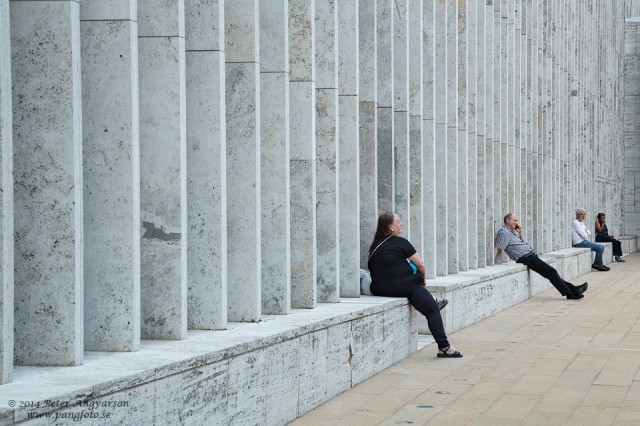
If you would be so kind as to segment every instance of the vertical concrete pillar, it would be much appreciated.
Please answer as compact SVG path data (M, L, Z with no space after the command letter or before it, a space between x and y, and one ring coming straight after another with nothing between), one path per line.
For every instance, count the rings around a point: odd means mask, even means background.
M543 78L543 89L542 129L541 140L543 144L542 153L543 164L542 167L542 210L543 214L553 211L552 197L553 195L553 188L550 192L545 188L552 188L552 127L553 123L552 100L552 86L553 82L552 78ZM543 18L545 23L543 37L543 67L542 71L544 76L551 77L553 72L552 67L552 39L551 4L546 2L543 5ZM550 251L552 246L552 233L545 232L542 236L542 252Z
M289 0L290 126L290 146L291 162L290 166L291 192L291 262L292 308L312 308L316 306L317 294L316 192L316 130L315 119L316 115L315 66L315 0Z
M523 132L525 136L525 141L523 145L524 155L523 159L525 166L523 173L523 178L527 184L524 187L525 194L523 196L526 201L520 210L522 218L522 225L527 232L528 238L532 238L532 230L529 226L531 219L533 209L532 198L532 184L530 175L532 166L532 122L533 118L531 105L532 105L533 66L532 57L532 37L533 27L532 4L533 0L524 0L522 6L524 13L524 18L523 28L525 28L525 43L523 60L525 71L523 75L524 82L525 98L524 127Z
M510 181L510 184L513 188L513 199L506 210L511 211L519 210L521 198L522 184L520 177L522 172L520 158L520 113L521 109L520 100L520 6L520 0L515 0L509 5L508 14L508 36L510 60L509 88L510 98L510 120L508 133L510 142L509 171L513 177Z
M139 0L138 4L140 92L140 131L141 217L142 226L141 257L141 306L142 338L153 339L182 339L186 337L187 323L186 237L187 233L186 198L185 54L184 35L184 0L176 0L164 3L160 6L152 0Z
M369 247L375 231L378 212L377 141L377 70L376 66L377 50L377 0L367 1L363 0L358 2L359 62L359 156L360 226L360 264L362 268L367 268L367 260Z
M536 214L537 204L536 184L534 175L537 162L537 91L537 9L536 4L537 0L527 0L527 39L528 83L527 87L528 99L528 135L527 148L528 152L527 167L527 199L528 201L524 224L528 234L529 241L534 242L536 231L534 224L534 218Z
M495 215L492 236L503 224L500 218L504 216L506 193L506 188L502 173L503 167L502 127L504 118L502 108L503 85L502 76L504 62L502 58L503 52L503 39L502 28L503 22L502 18L503 0L494 0L493 41L493 71L491 75L493 79L493 106L493 153L492 157L493 165L493 183L494 201L493 210ZM503 252L502 256L505 257Z
M369 231L360 229L359 150L359 37L358 0L338 2L338 43L339 127L338 160L339 200L338 204L339 268L340 296L345 297L359 297L360 293L358 269L360 265L361 232L366 235Z
M458 2L457 18L457 108L455 108L457 117L457 146L456 150L457 164L456 170L457 188L457 204L454 210L458 213L456 223L458 270L464 271L469 268L468 262L469 236L468 230L469 216L469 197L470 177L468 169L469 157L468 136L468 87L469 79L467 59L468 44L467 35L467 14L468 2Z
M392 147L394 160L392 164L394 185L393 192L393 210L402 218L404 225L403 232L408 239L412 235L411 228L409 197L409 146L408 79L408 7L407 0L395 0L392 10L393 31L392 36L392 74L393 100L392 104L393 124L393 142Z
M227 171L227 275L228 321L258 321L261 316L261 215L260 108L259 41L259 10L257 0L239 0L224 3L225 41L225 83Z
M140 177L138 81L138 36L136 10L129 0L120 1L117 7L105 7L100 3L82 0L80 9L81 21L83 122L84 242L84 342L86 350L107 351L137 351L140 344Z
M495 210L495 200L499 198L499 189L495 190L495 181L494 177L495 171L494 142L496 109L494 103L494 89L495 85L494 70L496 46L494 42L495 26L495 14L493 1L484 6L485 49L484 54L485 58L484 79L485 90L484 99L485 125L484 167L485 171L485 234L484 238L485 244L486 266L494 265L494 235L502 224L500 212Z
M552 219L554 223L562 223L560 217L562 210L560 202L559 172L560 160L560 150L561 142L560 138L561 130L562 99L560 99L559 94L561 87L561 68L560 51L562 40L562 27L561 18L559 14L561 10L560 4L557 2L551 5L551 11L550 16L552 24L552 35L550 48L552 80L551 85L551 100L550 105L551 115L550 142L551 146L550 159L551 192L550 201L552 206L556 206L551 212ZM550 240L550 250L556 250L560 232L552 233Z
M532 231L531 241L533 247L539 247L538 252L544 252L542 237L543 235L543 224L542 220L543 216L543 179L543 157L542 148L543 128L542 124L543 118L543 112L542 105L544 101L542 96L544 71L543 56L543 31L544 23L542 11L542 0L534 0L534 13L536 22L534 36L535 40L534 56L535 54L534 65L534 87L533 89L534 101L533 105L535 117L533 121L534 125L533 146L534 160L534 164L532 168L532 178L534 198L534 207L531 227Z
M315 86L316 100L315 112L316 134L316 211L317 221L316 228L317 250L317 301L325 303L338 302L340 297L339 264L340 241L338 220L339 198L339 169L337 165L339 161L338 151L339 127L338 82L338 52L337 1L315 1L315 64L316 82Z
M446 116L447 129L446 134L447 153L446 158L446 177L449 183L447 187L447 214L445 224L447 235L447 273L452 274L457 273L460 267L459 246L460 239L458 223L459 210L458 197L458 120L458 40L458 8L459 2L455 0L448 0L447 5L445 22L447 26L446 35L447 39L446 46L446 84L447 88L446 101L447 105Z
M83 254L82 109L80 62L80 22L78 1L10 1L10 11L13 100L13 113L15 238L15 364L20 365L52 365L71 366L81 364L83 359ZM3 176L5 171L3 152Z
M224 6L222 1L218 0L203 3L196 0L185 0L186 93L187 197L188 246L187 255L188 301L188 328L193 329L224 329L227 324L227 208L226 159L225 79L224 25Z
M478 261L479 244L478 236L478 219L480 215L478 208L479 163L478 148L478 121L477 117L478 111L477 101L478 97L478 32L477 28L478 22L478 11L481 5L477 2L469 2L466 6L466 42L467 50L466 54L467 84L467 163L468 170L467 201L464 205L468 215L466 224L468 269L478 269Z
M561 40L558 52L558 57L560 73L557 97L560 108L558 116L558 156L556 173L558 182L558 189L557 193L558 197L557 203L559 212L558 223L564 223L557 235L554 243L554 249L564 248L572 242L569 241L570 235L568 232L569 228L567 225L571 216L568 214L570 209L567 202L568 184L568 177L566 171L568 165L567 158L567 135L566 135L568 120L568 103L569 95L567 81L567 60L568 56L567 43L569 42L573 29L569 30L568 23L568 10L572 2L559 3L561 26Z
M377 46L376 57L377 79L377 157L378 203L380 212L395 210L394 202L395 178L394 167L395 163L394 140L394 73L394 54L393 45L394 29L393 12L395 5L392 0L377 0L377 19L376 24L377 36L376 40Z
M436 271L442 270L439 265L443 260L438 253L439 248L438 241L438 229L442 223L439 217L441 213L438 209L437 199L438 185L442 183L437 179L436 168L439 160L437 156L436 127L436 94L437 84L435 71L437 66L435 41L437 36L436 32L435 8L437 3L433 0L424 0L422 4L423 30L422 43L423 62L422 81L423 88L422 105L423 131L422 139L423 151L423 175L421 183L423 188L423 238L424 258L428 263L426 268L427 278L436 278Z
M495 6L494 13L494 41L495 45L494 58L494 106L495 110L494 115L494 189L495 193L494 208L496 213L496 221L495 225L496 229L500 227L502 223L497 218L504 215L504 211L507 203L508 186L503 174L506 170L506 135L504 134L503 127L506 123L506 100L505 85L503 79L506 68L506 58L504 58L506 46L503 27L506 20L503 20L502 15L504 8L504 0L497 0L493 2ZM504 140L505 145L502 144Z
M449 250L448 238L449 234L449 216L448 187L456 183L455 179L452 183L448 178L448 155L447 130L448 108L452 106L447 102L448 88L448 67L447 30L451 27L447 26L447 2L435 1L433 15L434 51L433 59L434 65L434 124L435 128L433 157L435 158L435 207L434 214L436 221L436 274L440 276L448 274Z
M517 90L519 91L519 101L518 128L517 133L519 141L519 145L518 152L516 156L519 157L519 183L517 200L513 210L523 214L528 215L527 191L529 184L526 176L528 168L527 162L528 120L528 98L527 87L528 77L527 16L526 0L519 0L516 6L516 42L519 45L518 50L519 73Z
M573 78L570 84L569 105L570 116L569 131L569 139L575 143L569 144L568 156L573 159L570 164L568 173L572 178L569 184L568 208L570 213L574 211L578 202L577 182L573 177L577 175L578 169L575 159L578 151L578 137L582 115L580 111L581 107L580 94L581 90L580 86L581 74L584 67L578 60L578 58L581 40L577 42L576 51L573 56L572 65L570 66L571 72L570 78ZM581 19L586 18L583 14L583 4L577 7L576 12Z
M290 312L291 302L291 250L290 180L289 111L289 55L288 32L288 0L269 0L259 2L260 50L260 98L261 232L262 314L286 314Z
M421 1L409 0L408 5L407 19L408 31L408 100L409 122L409 217L408 215L410 233L408 237L420 255L424 257L423 197L424 186L423 157L423 133L422 129L423 123L422 114L423 104L423 6ZM428 268L433 269L432 258L424 259Z
M0 238L2 242L2 277L0 288L0 385L13 381L14 317L14 260L13 255L14 251L13 222L14 213L13 208L13 158L11 68L11 47L9 4L9 0L0 0L0 130L1 184L2 188Z
M514 22L513 12L514 6L514 0L502 0L501 8L502 52L501 58L502 64L502 72L501 76L502 84L501 108L502 114L501 138L502 158L502 171L503 193L502 212L509 212L514 208L515 189L515 178L516 172L514 166L515 154L514 131L514 92L513 88L514 76L514 34L513 30Z
M475 208L477 212L477 267L481 268L487 266L487 250L492 250L493 238L487 239L487 217L486 212L487 200L487 181L486 176L487 172L486 143L486 78L486 45L485 41L486 21L485 17L487 6L482 3L475 3L473 9L474 11L469 21L475 21L475 36L470 32L470 38L474 40L476 55L476 98L475 102L477 143L476 147L477 159L477 199Z

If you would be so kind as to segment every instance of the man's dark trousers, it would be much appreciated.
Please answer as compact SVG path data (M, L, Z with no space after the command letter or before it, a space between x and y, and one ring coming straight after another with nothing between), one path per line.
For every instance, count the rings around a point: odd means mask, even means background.
M573 285L563 280L558 273L556 269L552 267L538 257L534 252L518 259L516 263L523 263L531 269L550 281L555 288L564 296L566 296L572 293Z

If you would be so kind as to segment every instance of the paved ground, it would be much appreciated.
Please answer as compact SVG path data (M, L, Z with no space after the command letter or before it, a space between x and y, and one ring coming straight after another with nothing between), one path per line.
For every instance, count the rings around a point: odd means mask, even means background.
M408 358L331 400L290 424L295 426L336 425L559 425L640 425L640 252L626 257L627 263L612 263L610 272L591 272L572 281L576 284L589 281L589 289L580 301L567 301L552 289L449 336L450 341L465 355L463 359L437 359L435 345L431 344Z

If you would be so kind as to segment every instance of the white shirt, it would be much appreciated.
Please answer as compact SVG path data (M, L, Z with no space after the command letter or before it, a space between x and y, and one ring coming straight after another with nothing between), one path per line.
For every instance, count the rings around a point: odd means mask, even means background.
M584 223L576 219L572 220L572 245L578 244L585 240L589 240L590 236L590 232L584 224Z

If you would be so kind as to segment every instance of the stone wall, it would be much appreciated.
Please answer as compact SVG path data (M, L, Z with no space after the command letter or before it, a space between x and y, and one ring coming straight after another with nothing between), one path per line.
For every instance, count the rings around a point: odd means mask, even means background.
M640 178L640 14L636 17L628 18L625 25L624 85L625 102L624 107L624 147L625 151L624 162L624 203L623 207L624 229L624 234L635 235L640 234L640 187L637 183Z
M77 366L101 352L145 352L143 343L155 340L189 340L190 330L224 331L234 322L260 322L265 315L281 315L359 296L358 268L366 265L366 254L380 210L396 210L405 222L405 234L424 256L430 280L493 266L493 235L507 212L517 212L533 247L542 254L570 246L569 225L576 207L584 207L592 224L598 211L605 211L613 234L637 234L625 200L623 217L623 170L613 165L633 163L633 142L623 146L625 1L461 0L169 0L50 1L0 0L0 143L2 271L0 290L0 381L10 383L13 366ZM628 178L625 195L635 191ZM627 130L634 119L627 108Z

